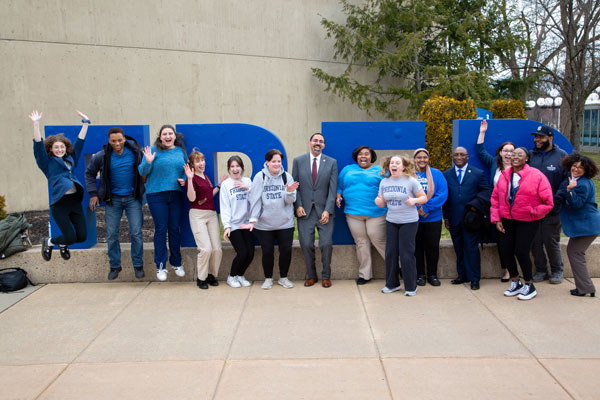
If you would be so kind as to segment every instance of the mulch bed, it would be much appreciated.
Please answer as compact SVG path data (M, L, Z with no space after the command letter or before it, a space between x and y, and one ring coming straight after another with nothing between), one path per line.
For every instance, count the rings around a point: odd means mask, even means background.
M48 236L49 210L41 211L29 211L23 212L28 222L32 226L30 230L30 239L33 245L41 243L43 237ZM142 208L144 217L142 229L144 242L152 242L154 233L154 226L150 212L147 205ZM106 243L106 228L104 216L106 210L102 207L98 207L96 211L97 239L99 243ZM122 216L119 232L119 240L122 242L130 242L129 229L127 220L124 215Z

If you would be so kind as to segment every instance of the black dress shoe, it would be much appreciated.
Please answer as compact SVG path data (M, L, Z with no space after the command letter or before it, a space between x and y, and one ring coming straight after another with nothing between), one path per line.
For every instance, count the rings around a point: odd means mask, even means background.
M48 246L49 237L44 237L42 240L42 256L45 261L50 261L52 254L53 246Z
M359 285L363 285L371 281L371 279L368 279L368 280L361 277L359 277L356 282L358 286Z
M122 269L120 268L111 268L109 273L108 276L108 280L113 280L117 278L119 274Z
M138 279L144 278L145 276L144 270L142 265L138 267L134 267L134 269L135 277Z
M436 287L441 285L441 283L438 279L437 276L433 275L428 277L428 281L432 286L436 286Z
M570 290L570 294L576 296L580 297L584 297L586 294L587 293L583 293L579 292L577 288ZM590 297L595 297L595 292L591 292L590 295Z
M206 282L210 285L213 286L219 286L219 283L214 276L215 275L209 274L208 274Z
M425 275L419 275L417 278L416 282L418 286L425 286L426 284L426 279Z
M197 286L201 289L208 289L208 286L207 281L201 280L197 278Z
M479 290L480 288L480 283L477 281L473 281L470 286L471 288L471 290Z
M505 283L510 281L511 280L510 276L509 278L503 278L499 279L501 280L501 282Z
M451 284L456 285L461 284L467 282L465 279L461 278L458 278L451 280Z
M61 257L65 260L69 260L70 258L70 252L67 246L60 246L59 248Z

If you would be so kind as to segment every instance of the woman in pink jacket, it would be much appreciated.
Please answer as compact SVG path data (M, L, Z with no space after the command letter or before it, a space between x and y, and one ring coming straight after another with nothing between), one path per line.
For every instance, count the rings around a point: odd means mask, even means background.
M501 175L492 193L490 218L500 233L498 243L501 252L507 255L509 262L507 266L511 277L511 287L504 292L504 296L517 296L521 300L528 300L536 296L537 292L532 280L532 265L529 254L532 242L539 225L539 221L552 210L554 204L552 190L549 182L542 172L528 165L529 153L527 149L520 147L513 151L511 167L502 171ZM525 284L520 282L515 256L521 267Z

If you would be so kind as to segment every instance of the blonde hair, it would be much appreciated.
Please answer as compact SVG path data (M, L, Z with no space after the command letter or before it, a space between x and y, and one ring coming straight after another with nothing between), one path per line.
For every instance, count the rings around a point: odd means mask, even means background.
M401 155L394 155L390 157L385 157L382 161L382 170L380 173L382 176L387 177L392 176L389 170L389 166L392 158L396 157L401 159L403 167L402 175L409 177L416 177L415 170L415 165L413 161L406 157Z

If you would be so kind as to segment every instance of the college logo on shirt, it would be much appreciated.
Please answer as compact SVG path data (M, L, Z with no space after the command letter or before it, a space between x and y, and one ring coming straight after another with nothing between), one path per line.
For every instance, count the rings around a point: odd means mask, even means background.
M549 171L553 171L552 172L556 170L557 168L551 164L548 167L547 165L547 170Z

